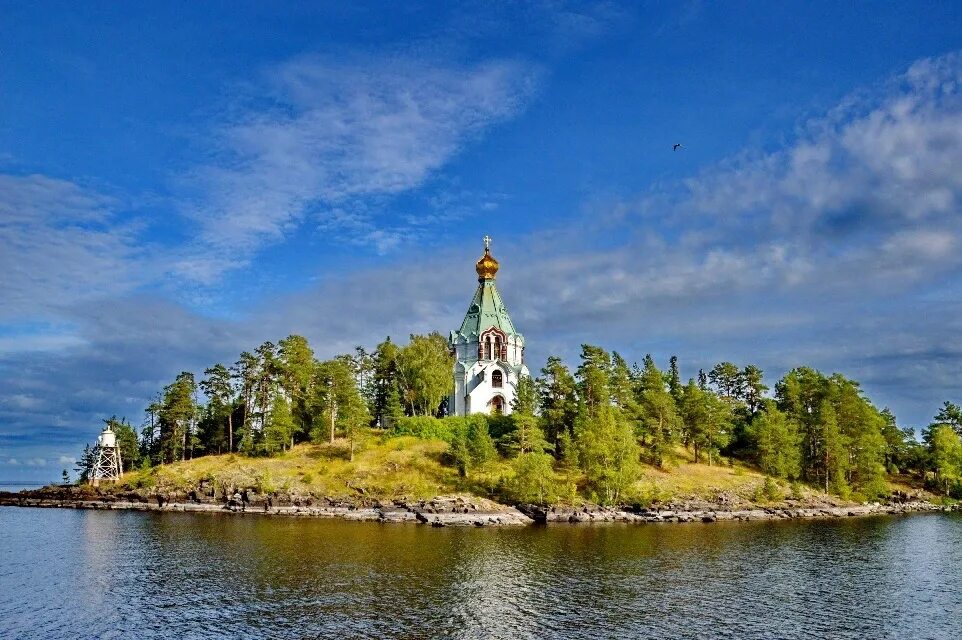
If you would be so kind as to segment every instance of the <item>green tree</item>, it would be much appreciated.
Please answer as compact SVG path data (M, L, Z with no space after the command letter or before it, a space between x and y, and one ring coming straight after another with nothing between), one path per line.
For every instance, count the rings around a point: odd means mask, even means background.
M568 368L558 357L550 356L541 372L541 376L536 382L539 394L540 412L544 425L547 440L560 455L559 444L563 433L571 436L578 409L575 380Z
M373 417L377 409L378 389L376 371L376 353L370 353L362 346L356 346L351 359L351 365L358 391L365 403L369 415Z
M951 427L956 434L962 436L962 407L949 401L945 401L939 411L934 420L933 425L946 425Z
M317 364L314 354L306 338L298 335L290 335L279 342L276 362L280 386L290 403L291 424L290 433L290 446L308 434L312 427L312 413L310 404L314 391L313 386Z
M389 387L381 417L380 424L389 428L393 428L404 415L404 411L402 406L399 392L396 384L393 384Z
M644 367L640 375L638 395L638 402L642 419L639 433L642 444L647 450L651 461L659 467L663 466L665 460L671 453L672 447L680 440L681 422L674 400L665 388L664 379L651 358L647 356L644 362Z
M747 406L750 414L755 414L761 407L764 395L768 388L763 381L763 371L755 365L749 364L743 370L740 377L741 383L741 391L740 398Z
M265 425L263 441L263 451L268 455L273 455L282 451L291 443L295 429L295 424L290 405L283 395L277 394L274 399Z
M730 402L719 398L709 391L701 390L691 378L683 391L680 412L681 419L694 450L695 463L700 462L700 455L703 451L708 454L708 464L712 464L719 453L728 443L732 426L732 411Z
M378 345L373 355L374 395L374 408L372 413L375 424L383 428L393 428L399 419L404 415L398 386L397 373L397 362L398 346L388 337Z
M821 405L819 411L819 422L822 444L821 450L822 456L821 472L824 478L825 491L847 497L849 487L846 478L848 467L848 455L846 438L839 427L835 409L829 401L825 400Z
M667 384L669 393L676 402L676 405L681 402L683 394L683 386L681 380L678 364L678 358L674 355L670 357Z
M467 446L470 453L472 463L477 466L481 466L497 457L497 453L494 441L491 436L488 429L488 421L485 416L476 414L467 418Z
M579 455L580 466L585 475L586 487L599 501L609 504L617 502L637 479L639 471L639 452L634 433L621 408L614 404L611 396L609 374L612 360L604 350L590 345L582 345L581 364L578 369L578 385L579 411L575 422L574 437Z
M751 424L751 433L758 464L763 472L770 476L794 480L801 475L801 439L796 423L780 410L773 402L761 409Z
M96 462L95 457L95 451L88 443L84 448L80 458L76 463L75 471L79 474L78 481L79 484L85 484L89 482L92 471Z
M314 428L311 435L314 441L323 440L326 434L330 444L335 441L336 434L339 429L350 442L350 456L352 460L357 443L363 437L363 430L371 421L366 405L357 388L356 381L349 363L343 358L336 358L319 364L315 375L314 394L311 404L313 414L318 418L313 420Z
M449 453L454 462L460 477L464 478L468 476L472 464L471 455L468 445L468 434L467 429L459 429L455 433L450 444Z
M930 441L930 449L933 466L937 479L946 494L950 494L952 487L962 482L962 438L947 424L939 424L932 431Z
M819 372L807 367L799 367L786 374L776 385L775 389L778 408L798 426L802 441L802 477L813 483L824 482L824 448L825 444L819 410L823 402L827 397L827 381Z
M206 420L209 426L205 435L205 448L209 451L216 450L219 454L225 445L228 451L233 451L234 443L233 415L235 395L232 376L228 368L220 363L204 370L205 378L198 384L208 399Z
M616 503L637 479L639 472L639 451L633 432L618 410L610 405L602 405L591 411L585 405L576 422L575 439L578 448L580 465L586 480L586 488L600 501L606 504Z
M117 446L121 456L123 471L128 471L137 468L140 463L140 452L137 434L134 428L124 419L118 419L115 415L110 418L104 420L105 425L110 428L115 434Z
M559 487L553 468L554 458L549 454L537 452L529 452L521 454L512 461L512 467L513 475L506 484L506 493L509 500L519 504L532 504L545 505L558 501Z
M886 440L883 434L885 419L875 407L864 397L857 382L850 380L839 374L834 374L829 380L830 395L836 412L836 418L847 448L846 473L846 481L867 496L873 498L885 493L887 489L885 465Z
M716 364L708 374L708 379L720 395L727 398L736 398L740 397L743 384L742 373L737 366L733 363L727 361Z
M442 403L451 392L453 387L452 373L454 364L453 356L449 351L446 339L437 332L433 332L427 336L411 335L409 344L399 350L395 359L397 378L402 401L406 404L411 415L437 415Z
M161 458L162 462L175 462L178 458L185 461L189 449L189 445L196 416L196 404L195 400L196 388L193 374L189 372L181 372L173 383L165 387L158 415Z
M512 428L500 438L499 442L504 450L515 455L521 455L531 452L543 453L549 446L540 425L540 420L535 414L537 407L537 393L534 380L529 377L525 376L520 378L516 390L516 396L512 403L512 414L508 417Z
M232 376L237 382L237 390L240 396L241 406L240 424L233 441L244 443L249 449L256 435L256 415L257 411L256 396L259 363L257 356L245 350L240 355L238 360L231 369Z
M880 413L883 421L882 426L882 434L886 444L884 461L887 472L895 474L912 469L918 470L918 461L919 456L916 450L922 448L915 437L914 430L910 428L900 428L897 423L896 417L888 408L884 408Z

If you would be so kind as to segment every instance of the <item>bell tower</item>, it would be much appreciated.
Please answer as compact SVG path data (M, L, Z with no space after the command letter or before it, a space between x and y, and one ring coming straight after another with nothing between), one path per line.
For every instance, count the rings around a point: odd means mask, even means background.
M463 416L475 413L510 413L519 379L530 374L524 362L524 337L514 328L495 283L500 264L490 253L491 237L484 236L484 255L476 263L478 285L459 330L450 332L449 344L455 356L454 375L454 391L448 403L451 414Z

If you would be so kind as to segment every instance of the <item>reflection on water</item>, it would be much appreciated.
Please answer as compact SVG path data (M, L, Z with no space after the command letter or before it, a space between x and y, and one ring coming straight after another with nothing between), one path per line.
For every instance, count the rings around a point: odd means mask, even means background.
M419 526L253 517L1 508L0 517L0 638L186 638L459 637L474 638L703 637L962 638L962 518L959 514L799 522L660 525L551 526L516 529L437 529Z

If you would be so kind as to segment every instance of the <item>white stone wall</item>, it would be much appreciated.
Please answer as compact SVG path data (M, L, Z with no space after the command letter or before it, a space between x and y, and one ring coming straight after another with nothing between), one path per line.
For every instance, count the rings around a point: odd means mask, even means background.
M450 412L455 415L466 415L476 413L490 414L492 409L491 401L496 395L503 398L503 413L509 414L515 397L518 378L516 371L520 366L521 375L529 375L527 368L521 362L520 342L511 337L508 341L509 362L490 360L477 360L477 343L469 343L456 346L456 354L459 361L455 368L455 389L449 405ZM501 371L503 382L501 387L494 387L492 383L494 370ZM516 365L509 360L517 353Z

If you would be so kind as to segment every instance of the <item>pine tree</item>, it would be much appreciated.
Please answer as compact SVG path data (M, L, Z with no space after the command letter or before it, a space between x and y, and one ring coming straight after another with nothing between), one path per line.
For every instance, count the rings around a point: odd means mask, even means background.
M312 427L312 415L310 403L313 392L314 374L317 366L317 362L306 338L298 335L291 335L278 342L277 368L280 387L289 402L292 421L290 432L290 446L307 435Z
M764 473L773 477L789 479L797 479L801 473L801 438L798 432L797 424L777 408L773 402L761 409L751 424L751 436L756 454L757 463Z
M708 379L719 394L726 398L738 398L741 394L743 383L742 373L735 364L728 362L722 362L715 365L708 374Z
M160 453L162 462L174 462L179 458L185 461L193 436L192 432L196 417L196 403L195 399L196 387L193 374L189 372L182 372L172 383L165 388L158 416L160 432Z
M563 434L567 434L570 440L577 411L576 382L569 370L558 357L550 356L541 372L541 377L536 381L540 402L540 413L543 419L545 433L548 441L560 455L560 445Z
M396 384L391 384L388 390L381 420L382 427L393 428L404 415L404 413L400 398L400 394Z
M581 364L578 369L579 412L575 421L574 438L579 454L580 466L585 475L587 489L600 501L609 504L615 503L636 480L639 470L639 451L633 430L620 407L613 402L610 384L611 359L603 349L589 345L582 345Z
M289 403L282 395L278 394L275 397L265 425L263 439L263 450L269 456L283 451L291 442L295 428L295 424Z
M947 424L939 424L932 430L929 445L934 471L943 491L948 495L954 486L962 484L962 438Z
M542 453L549 447L540 425L540 419L534 415L537 403L535 383L530 377L523 377L519 380L516 390L516 396L512 403L512 412L509 418L511 429L501 437L499 441L503 449L514 455L521 455L532 452Z
M949 425L958 435L962 436L962 407L946 400L936 416L933 424L938 425Z
M754 414L760 409L764 395L768 388L763 381L763 372L759 367L749 364L743 370L741 374L741 379L742 385L740 398L747 406L750 414Z
M210 425L205 438L205 448L209 451L217 450L218 454L225 445L228 451L233 451L234 443L233 415L235 395L232 376L227 367L221 364L217 364L205 370L205 378L198 384L208 398L207 411L207 419Z
M849 488L846 478L846 473L848 468L847 441L838 424L835 409L829 401L825 400L821 405L819 412L819 424L821 435L822 472L824 476L825 492L831 491L843 497L847 497Z
M653 463L660 467L671 453L671 449L680 439L681 423L674 400L665 388L664 380L650 356L646 356L639 382L638 401L642 418L640 432L642 443L648 451Z
M669 359L668 386L668 391L675 401L677 405L681 400L683 393L683 386L681 382L677 356L673 355Z
M324 440L326 434L329 443L333 443L339 428L350 441L352 458L355 443L361 434L361 427L370 423L370 417L367 411L366 404L358 391L351 367L345 358L336 358L317 365L313 387L314 391L310 405L313 416L311 437L315 442Z

